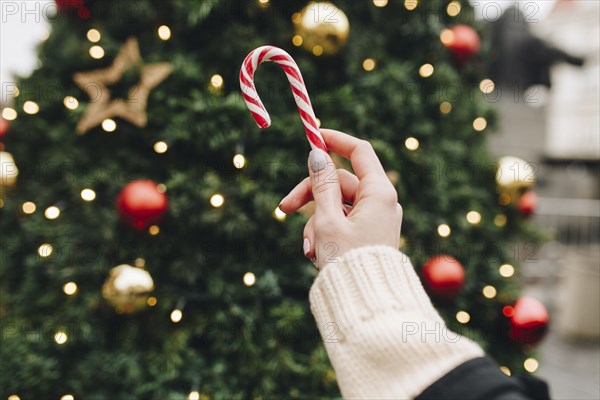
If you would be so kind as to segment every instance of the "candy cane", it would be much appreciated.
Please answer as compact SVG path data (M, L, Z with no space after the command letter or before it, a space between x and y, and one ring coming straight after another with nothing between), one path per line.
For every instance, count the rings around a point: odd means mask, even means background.
M271 121L270 117L258 95L254 82L254 75L257 68L263 62L273 61L281 66L285 72L288 79L310 144L313 149L319 148L327 152L327 147L319 130L316 117L304 82L300 71L296 63L290 55L285 51L279 48L272 46L263 46L252 51L246 58L243 63L240 74L240 85L245 102L254 119L260 128L266 128L271 125Z

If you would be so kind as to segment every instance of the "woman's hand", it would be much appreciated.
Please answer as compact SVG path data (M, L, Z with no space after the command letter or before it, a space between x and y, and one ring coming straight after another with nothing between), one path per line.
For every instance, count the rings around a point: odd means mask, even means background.
M309 157L309 176L294 188L282 201L279 207L285 214L293 213L312 200L316 202L315 213L305 225L303 249L306 256L311 259L319 270L330 263L336 263L339 258L352 249L369 245L385 245L398 248L399 244L402 218L402 208L398 203L397 192L389 180L379 160L370 143L334 130L322 129L321 133L329 149L350 160L356 175L342 169L338 170L329 155L321 150L313 150ZM344 206L344 201L353 205Z

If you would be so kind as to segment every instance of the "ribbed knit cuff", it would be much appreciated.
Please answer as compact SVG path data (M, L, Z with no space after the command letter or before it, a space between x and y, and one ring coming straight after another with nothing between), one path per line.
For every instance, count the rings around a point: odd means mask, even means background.
M459 364L484 354L477 345L465 338L448 331L443 321L431 303L407 256L393 248L385 246L370 246L352 250L345 254L337 264L330 264L319 274L310 291L311 308L324 341L328 354L336 373L341 392L345 398L412 398Z

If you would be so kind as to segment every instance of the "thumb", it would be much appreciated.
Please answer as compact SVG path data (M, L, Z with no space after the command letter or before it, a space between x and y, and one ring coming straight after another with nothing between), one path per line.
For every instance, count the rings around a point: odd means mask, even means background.
M311 151L309 155L308 165L309 173L311 179L312 191L316 206L316 213L330 214L331 216L344 215L341 207L342 201L342 196L339 179L336 166L330 156L324 151L318 148Z

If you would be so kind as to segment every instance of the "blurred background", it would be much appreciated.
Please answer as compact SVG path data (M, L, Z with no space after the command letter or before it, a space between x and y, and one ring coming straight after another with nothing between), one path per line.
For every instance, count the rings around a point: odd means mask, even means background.
M503 97L497 104L500 121L499 133L490 137L489 148L495 155L513 154L538 165L536 192L539 197L533 221L551 235L551 240L539 248L539 263L525 263L522 278L525 292L543 300L553 319L549 335L540 347L540 375L552 382L552 394L557 398L598 398L600 369L599 333L600 249L599 155L600 119L599 105L600 85L599 55L600 51L599 2L562 0L554 1L527 2L530 9L522 2L522 16L538 7L546 7L538 22L529 23L528 32L512 19L506 25L495 27L495 34L504 38L501 49L505 49L507 58L497 66L507 72L504 83L509 93L515 94L515 87L519 85L525 90L520 95ZM524 36L530 37L529 52L537 56L526 57L519 49ZM540 47L554 47L544 54ZM582 65L571 57L581 57Z
M536 373L550 382L552 397L559 399L600 399L600 43L600 2L584 0L494 1L472 1L477 20L490 31L490 56L486 63L486 70L492 86L487 101L497 114L497 127L495 133L489 136L488 149L497 158L509 156L527 161L535 170L537 181L532 193L519 207L549 238L542 246L518 253L523 266L518 278L526 294L541 300L550 314L550 330L538 349L539 368ZM7 18L7 1L2 0L2 9L0 69L2 86L1 106L11 107L16 76L28 76L39 64L36 47L49 37L50 27L40 10L52 9L53 1L26 1L32 15L21 18Z

